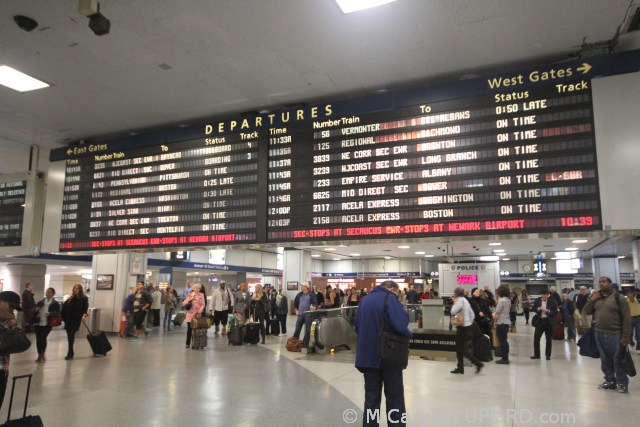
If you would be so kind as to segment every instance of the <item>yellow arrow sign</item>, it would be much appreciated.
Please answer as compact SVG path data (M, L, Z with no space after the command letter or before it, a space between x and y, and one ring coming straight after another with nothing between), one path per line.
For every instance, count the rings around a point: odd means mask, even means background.
M69 155L73 153L73 151L70 147L67 151L68 156Z
M584 74L588 73L591 69L592 67L587 63L583 63L582 66L577 68L577 71L582 71L583 75Z

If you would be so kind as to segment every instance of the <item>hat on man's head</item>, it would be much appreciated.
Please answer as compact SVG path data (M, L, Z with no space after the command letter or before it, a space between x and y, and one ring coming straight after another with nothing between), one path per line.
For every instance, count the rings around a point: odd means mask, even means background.
M4 292L0 292L0 301L5 301L9 304L11 308L18 311L22 311L20 304L21 300L19 295L16 293L12 291L2 291Z

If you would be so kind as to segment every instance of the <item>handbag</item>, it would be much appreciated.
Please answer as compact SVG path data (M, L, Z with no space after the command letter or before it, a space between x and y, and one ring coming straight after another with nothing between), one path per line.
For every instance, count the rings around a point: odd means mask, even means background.
M541 322L541 318L540 318L539 314L535 314L532 318L531 320L531 324L533 327L537 327L540 323Z
M595 332L593 328L591 328L586 332L584 333L578 341L577 344L580 348L579 353L581 356L585 356L593 358L600 358L595 339Z
M31 345L31 342L23 331L19 328L15 328L11 330L0 326L0 355L6 355L23 352L29 349Z
M62 323L62 319L60 315L58 314L53 314L55 315L50 314L48 318L49 326L53 327L60 326Z
M455 326L464 326L464 302L463 300L463 305L461 310L455 315L451 316L451 323Z
M183 306L183 307L185 311L190 311L192 307L192 302L190 302Z
M636 370L634 362L631 354L628 347L624 347L626 348L624 349L625 353L621 361L621 366L624 371L629 377L633 377L636 376Z
M385 326L387 314L387 300L389 296L388 293L385 298L383 315L381 321L381 331L378 338L378 361L386 365L401 369L405 369L408 365L409 347L409 343L410 339L406 336L389 331L385 331Z

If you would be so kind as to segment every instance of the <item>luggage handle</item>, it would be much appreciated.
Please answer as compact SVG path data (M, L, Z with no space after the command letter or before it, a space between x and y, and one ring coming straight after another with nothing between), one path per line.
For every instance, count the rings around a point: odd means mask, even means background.
M26 416L27 409L30 392L31 381L33 374L24 374L26 375L14 376L13 379L12 387L8 411L7 418L7 422L10 421L12 406L14 395L16 380L24 378L28 378L28 382L23 413L23 418L27 417Z
M83 318L81 321L87 330L88 330L89 334L93 334L93 330L92 332L84 320Z

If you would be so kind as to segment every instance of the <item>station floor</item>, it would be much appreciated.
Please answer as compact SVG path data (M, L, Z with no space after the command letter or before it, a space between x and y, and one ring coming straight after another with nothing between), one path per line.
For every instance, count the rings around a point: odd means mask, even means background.
M137 342L115 336L109 337L114 349L105 357L93 357L86 339L77 339L74 360L65 362L66 336L63 330L52 330L44 364L36 364L35 342L31 349L11 358L10 375L34 374L28 413L40 415L46 427L79 426L101 427L106 426L333 426L362 425L364 392L362 375L353 367L354 354L346 353L308 355L284 350L285 337L268 337L265 345L228 346L226 337L209 335L208 347L202 351L185 349L186 324L169 333L155 329ZM470 367L465 375L451 375L455 363L412 359L404 375L408 426L524 426L528 425L631 426L639 423L635 409L640 402L640 380L632 377L628 394L596 389L602 378L598 360L579 357L574 343L554 341L552 360L531 360L533 329L518 323L518 333L509 335L512 350L510 366L490 364L477 376ZM24 387L16 390L13 416L21 415ZM11 385L10 381L0 415L0 423L6 419ZM289 316L289 333L293 332L294 318ZM640 357L634 356L639 366Z

